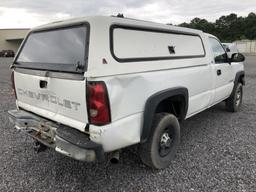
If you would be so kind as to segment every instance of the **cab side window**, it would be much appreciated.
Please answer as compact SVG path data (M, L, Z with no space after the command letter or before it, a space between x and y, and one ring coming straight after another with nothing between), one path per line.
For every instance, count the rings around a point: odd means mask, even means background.
M227 63L228 57L227 59L227 55L224 49L217 39L210 37L209 40L213 53L215 61L215 63Z

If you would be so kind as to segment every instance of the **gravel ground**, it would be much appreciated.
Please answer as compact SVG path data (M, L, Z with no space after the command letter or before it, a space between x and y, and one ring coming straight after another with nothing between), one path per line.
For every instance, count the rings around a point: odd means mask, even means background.
M79 162L63 156L50 150L37 154L33 151L32 141L29 137L18 133L8 121L7 110L11 109L15 107L9 80L10 74L8 66L12 59L0 59L0 66L0 179L0 191L256 191L256 102L255 98L256 92L256 56L248 56L246 64L246 85L244 95L244 102L240 112L232 114L225 111L224 103L222 103L189 119L182 124L182 134L181 143L176 157L169 168L159 171L154 171L143 165L133 149L126 149L122 151L119 164L113 165L106 162L100 164Z

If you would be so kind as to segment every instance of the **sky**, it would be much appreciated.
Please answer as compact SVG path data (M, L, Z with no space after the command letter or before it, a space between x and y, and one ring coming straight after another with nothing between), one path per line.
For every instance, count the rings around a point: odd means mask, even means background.
M163 23L179 24L183 22L188 22L195 17L205 18L209 21L214 21L223 15L227 15L234 12L240 16L246 16L251 12L256 12L256 0L72 0L68 1L62 0L0 0L0 28L29 28L33 27L58 20L91 15L116 15L121 12L126 17L127 17Z

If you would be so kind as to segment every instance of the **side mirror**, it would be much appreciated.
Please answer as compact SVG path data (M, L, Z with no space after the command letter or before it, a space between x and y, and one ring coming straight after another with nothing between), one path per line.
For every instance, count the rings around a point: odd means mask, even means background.
M239 53L235 53L233 54L232 55L230 61L233 62L241 62L245 61L245 58L243 54Z
M226 50L226 52L230 52L230 48L227 47Z

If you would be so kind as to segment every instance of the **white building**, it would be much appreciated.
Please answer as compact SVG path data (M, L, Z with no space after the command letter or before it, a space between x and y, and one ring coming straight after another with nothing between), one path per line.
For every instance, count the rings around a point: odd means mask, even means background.
M29 29L0 29L0 51L5 50L12 50L16 53L22 41L26 35L28 33Z

